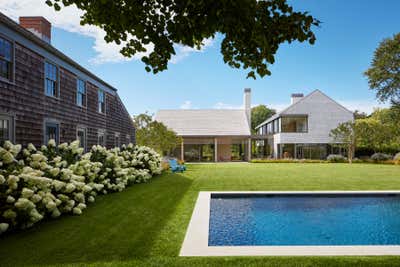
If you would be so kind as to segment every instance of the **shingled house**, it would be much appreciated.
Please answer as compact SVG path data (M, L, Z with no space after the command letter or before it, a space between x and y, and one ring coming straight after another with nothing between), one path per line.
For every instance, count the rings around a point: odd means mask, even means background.
M50 139L55 139L57 143L68 142L78 139L85 148L98 144L112 147L135 141L135 130L130 116L118 95L117 90L74 61L51 45L51 25L44 17L20 17L18 24L0 12L0 143L8 140L25 145L32 143L37 146L46 143Z

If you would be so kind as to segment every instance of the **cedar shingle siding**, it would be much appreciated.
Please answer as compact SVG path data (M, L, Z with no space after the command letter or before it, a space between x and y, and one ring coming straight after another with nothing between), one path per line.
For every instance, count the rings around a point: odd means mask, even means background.
M10 82L0 79L0 114L7 114L13 116L15 131L15 142L26 146L29 142L37 146L44 143L44 121L49 120L59 122L59 142L70 142L76 139L78 126L86 128L86 138L87 148L97 144L98 130L105 130L106 147L114 147L115 135L119 134L120 145L135 141L135 132L131 118L120 99L116 91L110 90L105 91L106 110L105 114L98 113L98 92L99 88L90 82L86 80L87 107L81 107L76 104L77 84L77 76L72 72L59 66L59 98L46 96L44 86L44 69L45 57L14 41L15 67L14 79ZM2 34L3 37L13 40L12 37ZM129 134L130 140L126 140Z

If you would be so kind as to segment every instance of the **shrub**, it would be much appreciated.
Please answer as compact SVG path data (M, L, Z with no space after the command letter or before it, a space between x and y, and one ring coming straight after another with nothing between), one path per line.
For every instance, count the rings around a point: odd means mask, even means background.
M145 182L155 175L161 173L160 157L154 150L144 147L129 145L109 150L100 146L94 146L89 153L83 154L83 149L79 147L78 140L69 144L64 143L57 146L51 139L47 145L37 149L31 144L21 151L21 146L6 142L0 149L0 234L8 230L29 227L47 217L57 218L64 213L81 214L86 207L88 202L93 202L97 194L107 194L108 192L121 191L130 184L134 183Z
M392 156L384 153L376 153L371 156L371 159L376 162L380 161L384 161L391 160L392 158Z
M331 154L327 156L327 161L334 163L342 163L346 162L347 158L342 155L338 154Z
M394 157L393 159L396 165L400 165L400 152L398 152Z
M326 161L322 160L306 159L254 159L250 161L252 162L250 163L323 163Z

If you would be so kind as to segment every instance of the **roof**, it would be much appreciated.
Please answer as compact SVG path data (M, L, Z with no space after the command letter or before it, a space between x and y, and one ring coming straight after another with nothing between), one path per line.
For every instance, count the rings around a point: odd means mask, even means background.
M285 115L288 110L302 102L311 96L317 93L321 94L322 95L330 100L335 103L343 109L348 112L353 113L353 112L349 110L342 105L325 94L321 91L317 89L316 89L309 94L302 98L296 102L288 106L288 107L272 116L257 126L256 125L256 129L257 129L266 124L278 118L283 115Z
M37 45L50 52L69 64L73 66L80 71L91 77L101 83L105 86L117 92L117 89L112 86L104 81L100 78L83 67L50 44L40 38L28 30L24 28L14 21L2 13L0 11L0 23L3 23L10 28L17 32Z
M169 128L175 131L180 136L251 136L250 129L245 110L212 109L200 109L196 110L184 109L178 110L159 110L155 117L156 120L165 124Z

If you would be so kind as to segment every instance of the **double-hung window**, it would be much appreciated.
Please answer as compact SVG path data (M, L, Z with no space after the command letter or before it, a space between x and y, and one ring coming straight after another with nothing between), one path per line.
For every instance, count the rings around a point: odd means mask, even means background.
M99 130L98 133L98 140L97 144L101 146L105 146L106 145L105 138L105 131L103 130Z
M117 133L115 135L115 145L114 143L115 147L120 147L120 135L121 134Z
M8 115L0 115L0 145L1 145L6 141L8 140L13 142L14 140L13 131L14 133L13 117Z
M105 92L102 90L98 90L98 112L101 113L105 113Z
M7 80L12 81L13 73L13 65L14 61L13 50L13 43L1 37L0 38L0 77Z
M48 144L49 140L55 140L56 144L60 143L59 142L59 125L58 123L50 122L45 122L45 139L44 137L45 144Z
M81 127L78 127L77 130L77 140L79 140L80 146L81 147L83 147L86 152L86 129Z
M59 96L58 83L58 67L55 65L46 61L45 64L45 94L48 96L57 97Z
M81 80L82 79L77 79L77 96L76 101L77 105L82 107L86 107L87 102L86 93L86 85L85 81Z

